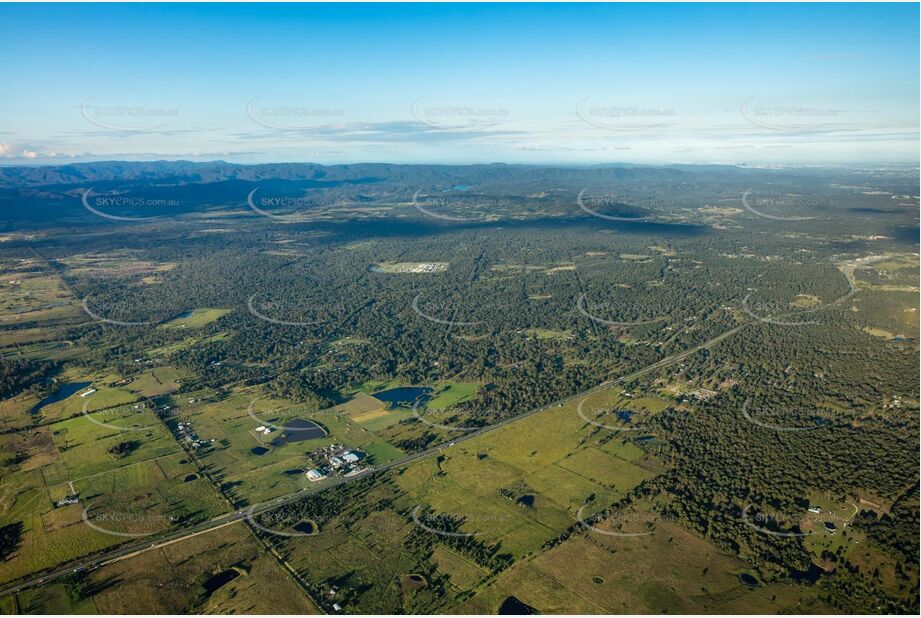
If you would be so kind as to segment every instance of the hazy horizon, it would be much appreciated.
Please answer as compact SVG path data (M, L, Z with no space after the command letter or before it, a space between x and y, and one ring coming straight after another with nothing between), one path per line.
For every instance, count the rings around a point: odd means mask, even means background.
M516 161L440 162L436 163L417 161L402 162L370 160L359 160L330 163L315 160L295 161L289 160L246 162L223 159L157 158L119 159L101 158L73 160L12 162L0 160L0 168L25 168L54 167L82 164L126 163L149 164L189 163L199 165L219 164L247 166L296 165L312 165L325 167L374 165L451 167L482 166L498 166L553 167L583 169L617 167L667 167L671 166L692 167L729 167L775 169L787 168L792 169L854 169L891 167L896 168L919 168L919 161L859 161L843 163L825 162L819 161L810 163L784 162L758 163L732 162L691 162L675 161L647 162L614 161L593 163L587 162L528 162Z
M177 159L242 163L315 162L326 165L370 161L453 164L501 162L550 165L633 164L916 164L918 160L918 4L526 5L84 5L0 5L0 49L18 60L0 69L5 83L14 85L0 104L0 164L65 163L75 161Z

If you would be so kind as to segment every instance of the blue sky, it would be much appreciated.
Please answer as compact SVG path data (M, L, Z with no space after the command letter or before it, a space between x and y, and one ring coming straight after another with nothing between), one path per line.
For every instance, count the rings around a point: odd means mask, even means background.
M0 5L0 165L110 159L219 159L242 162L307 161L330 163L373 161L434 163L505 162L542 163L834 163L917 162L919 101L918 4L792 4L632 5L543 4L261 5L31 5Z

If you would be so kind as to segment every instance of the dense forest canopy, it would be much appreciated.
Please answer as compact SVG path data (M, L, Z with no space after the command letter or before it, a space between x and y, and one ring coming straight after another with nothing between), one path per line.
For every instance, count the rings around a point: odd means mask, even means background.
M74 472L88 430L99 432L99 466L133 465L147 456L183 458L172 475L210 495L208 507L194 508L179 489L160 505L148 490L108 497L99 489L78 497L97 509L136 499L161 516L128 523L163 526L157 534L292 494L312 466L328 471L319 447L356 450L366 475L279 506L254 518L259 541L298 565L308 541L272 534L270 529L328 528L346 542L379 547L367 531L377 525L409 531L386 541L407 560L428 591L405 601L361 570L300 570L301 585L322 609L333 612L333 602L366 611L445 611L473 598L444 575L445 551L472 565L483 590L522 562L593 536L576 515L591 509L595 524L638 511L693 535L745 564L765 585L790 584L818 607L843 611L918 611L918 187L916 169L755 169L720 166L549 168L526 166L264 165L111 162L54 167L0 168L2 299L0 394L4 400L4 485L22 505L40 478L56 478L55 502L90 484ZM413 493L414 469L445 479L462 436L518 423L528 413L570 405L586 394L611 391L613 400L590 410L572 452L632 454L637 477L627 486L618 478L536 525L544 535L519 556L512 541L466 533L483 522L432 507ZM328 435L325 442L261 441L248 425L280 423L286 414L313 419ZM530 517L551 500L522 475L487 493ZM803 514L819 502L825 512L848 513L832 544L821 545ZM20 556L28 508L2 512L3 558ZM372 399L386 389L421 386L433 391L409 404ZM472 455L468 467L510 474L485 450ZM129 436L112 423L147 414L156 422ZM11 561L5 582L38 571ZM412 523L420 520L445 533L440 540ZM549 423L534 440L553 438Z

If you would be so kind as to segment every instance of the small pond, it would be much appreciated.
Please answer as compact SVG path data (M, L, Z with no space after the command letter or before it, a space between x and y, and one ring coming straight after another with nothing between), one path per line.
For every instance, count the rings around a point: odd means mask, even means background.
M498 614L501 615L529 615L537 613L536 609L524 603L515 597L513 596L508 596L503 602L499 609Z
M297 532L308 535L312 535L317 533L317 527L315 523L309 520L301 520L294 525L293 528Z
M90 386L93 382L73 382L63 384L53 393L40 401L32 408L31 413L36 413L46 406L63 400Z
M280 437L273 439L272 444L276 446L282 446L289 443L310 440L325 437L327 434L326 430L318 424L312 421L304 419L294 419L287 422L278 428L283 432Z
M392 406L398 406L411 407L416 401L429 399L433 390L431 387L419 386L408 386L389 389L373 394L373 397Z
M759 587L760 585L759 581L755 577L748 573L742 573L738 575L740 581L746 586L754 588L755 587Z

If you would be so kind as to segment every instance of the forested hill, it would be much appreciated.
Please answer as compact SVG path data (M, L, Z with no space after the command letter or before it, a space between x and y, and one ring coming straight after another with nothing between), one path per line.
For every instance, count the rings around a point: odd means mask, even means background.
M237 164L220 161L200 163L188 161L161 161L139 162L109 161L56 166L0 167L0 187L9 188L119 180L128 181L154 181L171 184L219 182L229 180L320 180L330 182L369 181L388 183L424 183L455 182L477 183L533 181L547 183L548 177L556 181L589 182L602 180L673 179L690 173L673 167L606 166L602 167L551 167L501 164L465 165L400 165L381 163L365 163L327 166L311 163L287 163L252 165ZM722 168L730 172L737 168L728 167ZM714 166L706 166L711 174Z

